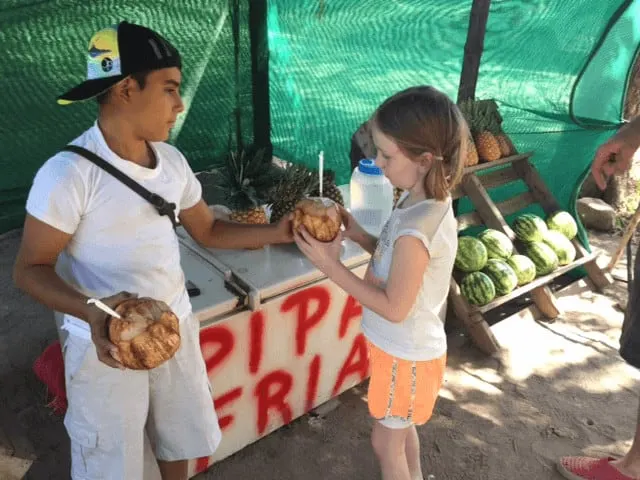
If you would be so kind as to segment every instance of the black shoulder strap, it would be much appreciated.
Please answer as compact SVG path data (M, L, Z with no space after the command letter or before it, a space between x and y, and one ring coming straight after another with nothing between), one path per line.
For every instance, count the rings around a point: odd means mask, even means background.
M74 145L66 145L62 150L70 151L84 157L113 176L131 189L154 206L160 214L168 216L172 223L174 229L181 225L175 213L176 207L175 203L169 203L163 197L151 192L109 163L94 153L82 147Z

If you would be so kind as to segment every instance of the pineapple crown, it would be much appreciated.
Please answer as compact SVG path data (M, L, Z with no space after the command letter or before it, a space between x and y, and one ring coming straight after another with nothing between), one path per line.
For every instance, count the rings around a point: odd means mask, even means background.
M495 101L491 100L480 100L468 99L460 102L459 107L470 128L471 132L475 135L484 131L488 131L494 134L500 133L500 124L502 120L497 108Z
M281 169L281 176L278 183L271 189L270 196L270 202L273 206L280 205L292 202L296 202L319 187L319 177L318 172L300 164L289 164Z
M257 207L268 202L270 188L278 180L278 169L265 155L265 149L258 149L254 151L243 150L237 151L229 151L224 164L219 170L216 185L222 195L222 204L234 211L242 211Z

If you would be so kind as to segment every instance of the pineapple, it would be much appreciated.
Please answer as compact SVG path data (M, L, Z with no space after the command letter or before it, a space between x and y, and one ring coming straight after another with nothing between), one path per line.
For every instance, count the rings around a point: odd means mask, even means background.
M471 129L479 158L486 162L490 162L495 161L501 158L502 154L496 135L498 127L495 120L487 109L476 103L473 109L474 114L472 118L472 122Z
M473 113L474 104L472 100L465 100L460 103L459 108L467 124L465 129L467 132L468 137L467 146L467 152L464 164L465 167L471 167L479 163L478 153L471 133L471 129Z
M488 103L469 99L460 103L459 107L469 126L475 146L475 150L480 160L488 162L497 160L501 158L501 152L499 143L494 134L499 128ZM473 150L470 145L468 152L465 166L470 166L475 159L473 155Z
M306 196L310 196L311 192L318 189L318 175L303 165L291 164L283 169L281 178L277 184L271 191L270 195L271 201L271 214L270 219L271 223L276 223L287 214L293 212L298 201Z
M264 150L259 150L254 154L248 153L244 150L238 153L232 151L228 155L217 184L223 196L223 205L232 210L229 216L231 221L235 222L253 224L264 224L268 223L265 210L263 206L268 201L268 191L276 180L275 175L276 167L264 158Z
M467 156L464 162L464 167L472 167L478 164L479 159L478 156L478 151L471 135L471 128L474 112L474 104L473 100L463 100L458 106L463 116L467 123L466 127L468 137L467 144Z
M490 103L490 108L491 108L494 120L494 124L496 125L496 138L500 146L502 157L506 157L518 154L517 153L517 150L508 135L504 131L502 127L503 118L495 101L492 100Z
M499 143L498 142L493 134L487 130L484 130L479 133L476 138L478 155L480 159L486 162L491 162L500 159L502 155Z
M325 170L323 173L323 197L331 199L334 202L344 207L344 200L342 194L340 190L335 183L335 173L331 170ZM319 185L315 189L310 192L310 196L315 197L320 197Z
M465 167L471 166L478 163L477 157L484 162L491 162L517 153L515 147L508 136L504 132L501 125L503 120L495 100L475 100L469 99L460 103L459 107L469 126L474 141L470 141Z
M263 207L257 207L249 210L237 211L232 211L230 215L230 221L238 223L257 224L266 224L268 223L265 211Z
M464 166L469 167L479 164L479 158L477 150L473 139L471 135L469 135L467 146L467 152L465 161Z
M502 133L498 133L500 134L496 135L496 139L498 142L501 153L501 158L507 157L510 156L511 149L504 134Z
M501 131L496 137L500 146L503 158L504 157L518 154L517 151L511 140L505 132Z

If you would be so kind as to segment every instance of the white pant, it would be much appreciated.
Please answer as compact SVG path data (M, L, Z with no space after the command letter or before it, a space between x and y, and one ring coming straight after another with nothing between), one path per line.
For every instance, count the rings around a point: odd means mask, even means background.
M92 341L73 334L68 335L64 344L65 379L69 407L64 422L71 441L72 480L141 480L161 478L155 459L170 461L212 456L221 441L221 433L213 404L212 394L199 344L199 323L192 314L180 323L181 346L172 359L150 371L121 370L110 367L99 361Z

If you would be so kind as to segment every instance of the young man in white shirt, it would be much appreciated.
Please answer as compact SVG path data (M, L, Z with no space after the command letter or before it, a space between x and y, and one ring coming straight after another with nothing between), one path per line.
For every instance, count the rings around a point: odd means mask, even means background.
M188 459L211 456L222 439L198 339L199 325L192 312L180 263L179 244L169 215L160 215L153 205L101 168L76 153L63 151L48 159L36 174L28 200L22 241L13 273L17 286L62 316L62 329L69 332L63 346L68 404L64 422L71 439L72 479L102 479L112 480L160 478L164 480L186 480ZM89 43L87 80L57 99L62 104L97 98L100 110L95 124L70 143L90 150L146 188L176 205L175 215L192 237L203 246L223 248L252 248L293 241L289 217L276 225L252 226L217 221L202 198L202 188L182 153L165 142L183 106L179 91L181 80L181 60L178 51L162 37L148 28L124 22L97 32ZM181 347L173 358L151 371L127 370L120 364L106 333L107 315L86 300L97 297L112 308L132 295L147 296L166 302L180 319Z

